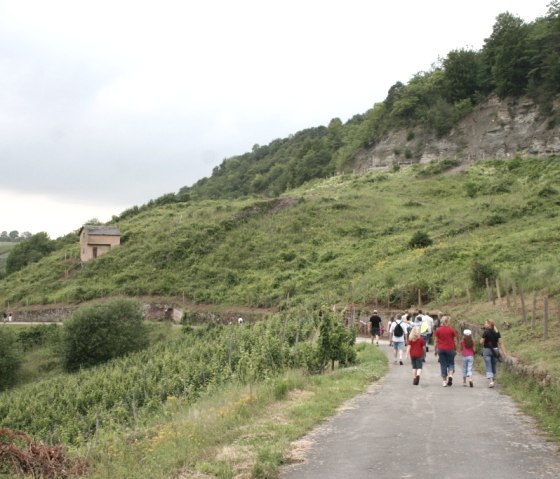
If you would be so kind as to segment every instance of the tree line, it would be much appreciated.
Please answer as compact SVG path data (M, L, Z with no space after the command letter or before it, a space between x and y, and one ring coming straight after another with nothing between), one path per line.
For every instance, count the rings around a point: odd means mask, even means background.
M539 105L542 115L550 117L550 127L554 127L560 118L552 116L554 99L560 91L560 2L556 0L550 4L547 15L528 23L510 13L500 14L481 50L459 49L450 52L427 71L417 73L406 85L399 81L389 89L386 99L363 114L356 115L345 123L336 117L326 126L306 129L283 139L276 139L266 146L255 145L250 152L226 159L214 169L210 178L203 178L191 187L184 187L175 195L166 195L165 202L186 201L192 198L234 198L253 194L275 196L315 178L320 178L350 169L356 151L374 146L388 132L397 128L408 128L413 138L415 128L442 136L449 132L454 125L490 95L497 95L500 99L527 95ZM420 150L405 152L409 158L423 154Z
M33 235L27 231L20 234L18 230L13 230L9 232L7 231L2 231L0 234L0 242L18 242L27 239Z

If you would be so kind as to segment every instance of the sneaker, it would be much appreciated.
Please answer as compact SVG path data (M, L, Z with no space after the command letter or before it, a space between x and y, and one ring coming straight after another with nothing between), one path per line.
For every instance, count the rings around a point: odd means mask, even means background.
M467 387L467 385L464 381L463 386L463 387Z
M495 384L494 381L491 381L489 384L489 388L494 388Z
M448 385L447 381L443 381L442 385L443 387L447 387Z
M403 365L403 361L401 359L399 362L400 365Z
M426 352L429 352L429 347L426 347Z
M416 379L416 385L419 385L420 380L420 376L417 376Z
M412 383L413 385L417 385L417 377L414 377Z
M474 385L472 380L469 380L469 387L471 387L471 389Z
M448 386L452 386L453 379L450 375L447 380L447 384Z

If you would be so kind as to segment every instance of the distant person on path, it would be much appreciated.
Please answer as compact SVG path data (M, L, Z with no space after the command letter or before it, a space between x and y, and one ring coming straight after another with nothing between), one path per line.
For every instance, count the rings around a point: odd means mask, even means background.
M434 326L434 321L432 317L427 314L423 314L421 309L418 314L422 317L422 322L420 328L421 335L424 339L426 347L426 351L429 352L429 345L433 330Z
M468 382L468 387L473 387L472 373L474 362L475 346L471 330L465 329L463 332L463 338L461 341L462 367L463 371L463 386L466 387Z
M455 370L455 359L456 353L457 333L454 328L450 325L450 319L448 316L444 316L441 321L441 326L435 331L435 355L439 357L441 375L443 382L443 387L452 386L453 382L453 377Z
M420 334L419 328L415 327L411 331L407 346L406 358L410 357L412 366L413 378L413 385L419 385L425 353L425 343L423 338Z
M242 323L244 322L242 317L239 317L238 320L238 324L240 325L244 324Z
M12 322L13 318L11 311L8 316L8 322Z
M501 348L503 350L503 344L501 344L501 336L494 323L492 320L487 320L484 327L484 331L479 343L483 345L483 356L486 372L486 377L489 381L488 385L491 389L495 386L496 378L497 357Z
M378 314L377 310L373 310L373 313L369 320L371 324L371 327L372 345L375 339L376 344L379 345L379 339L381 327L382 320L380 316Z
M403 365L403 351L405 347L406 342L407 330L407 325L402 319L397 317L397 318L391 325L389 332L392 342L394 350L394 364L397 364L397 357L400 365Z
M389 342L389 346L392 347L393 344L392 339L391 331L391 327L394 321L394 317L390 317L388 321L387 328Z

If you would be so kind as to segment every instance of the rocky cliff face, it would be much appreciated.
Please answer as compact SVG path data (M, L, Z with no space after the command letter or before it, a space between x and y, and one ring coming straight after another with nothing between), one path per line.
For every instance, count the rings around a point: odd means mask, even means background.
M420 128L393 131L371 149L361 151L355 158L355 172L363 172L373 169L390 167L396 164L424 163L446 159L458 159L462 164L485 159L508 159L517 154L524 156L537 156L560 155L560 124L553 125L550 118L540 118L538 106L531 100L527 98L500 100L496 97L492 97L466 117L446 136L439 138L432 134L428 134ZM555 104L555 112L560 111L560 104Z

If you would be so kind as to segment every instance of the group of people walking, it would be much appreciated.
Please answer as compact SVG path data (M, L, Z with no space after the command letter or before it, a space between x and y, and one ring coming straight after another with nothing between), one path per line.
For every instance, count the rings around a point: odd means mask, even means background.
M390 345L394 350L394 364L404 365L403 358L411 360L413 379L413 385L419 385L422 371L432 336L434 345L434 354L438 359L443 387L452 387L455 373L455 360L459 350L461 355L463 387L474 387L473 370L476 346L472 331L464 328L461 339L452 324L449 316L434 319L420 310L416 316L405 313L390 319L387 327ZM503 344L500 334L493 321L487 320L484 326L483 332L479 342L482 348L482 353L489 387L494 388L496 379L496 367L503 351ZM370 317L372 341L379 345L379 338L383 321L375 309Z

